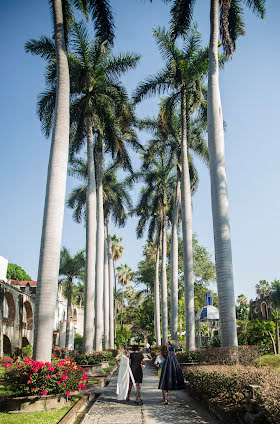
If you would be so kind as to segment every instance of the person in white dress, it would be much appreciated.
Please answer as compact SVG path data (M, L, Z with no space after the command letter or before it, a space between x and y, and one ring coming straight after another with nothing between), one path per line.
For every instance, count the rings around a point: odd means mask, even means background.
M116 392L118 396L118 400L126 400L128 392L130 379L135 389L135 382L130 366L130 360L128 356L127 355L128 351L125 351L122 355L120 362L117 383L117 388Z

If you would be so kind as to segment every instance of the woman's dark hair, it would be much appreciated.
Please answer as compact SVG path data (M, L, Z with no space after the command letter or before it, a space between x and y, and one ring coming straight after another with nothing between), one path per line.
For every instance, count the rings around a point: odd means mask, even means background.
M139 350L139 346L136 344L132 346L132 351L134 351L134 352Z
M164 358L166 358L168 355L168 346L166 345L162 345L161 349L161 353Z

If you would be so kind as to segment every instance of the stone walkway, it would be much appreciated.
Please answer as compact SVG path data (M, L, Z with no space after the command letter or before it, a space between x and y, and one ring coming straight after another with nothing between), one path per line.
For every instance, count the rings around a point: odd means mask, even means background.
M82 421L83 424L164 424L168 423L177 424L217 424L220 422L215 418L198 402L193 399L184 391L173 391L169 393L169 405L162 404L162 399L161 390L157 390L158 384L157 371L150 361L146 359L146 365L144 372L143 384L141 386L141 398L143 401L143 405L139 406L134 403L135 396L135 392L132 391L132 401L129 402L117 400L116 389L117 371L112 378L110 384L106 387L100 390L101 394Z

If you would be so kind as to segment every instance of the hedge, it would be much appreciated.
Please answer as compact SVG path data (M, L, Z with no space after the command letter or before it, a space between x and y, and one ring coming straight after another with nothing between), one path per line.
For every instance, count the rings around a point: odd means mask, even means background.
M187 384L187 388L196 394L196 396L221 409L226 413L229 422L233 422L243 418L246 412L246 401L249 395L248 386L253 385L261 386L256 393L255 404L257 411L263 412L262 423L280 424L280 374L269 368L260 368L245 366L216 366L210 365L205 367L201 366L184 367L184 373Z
M196 362L203 363L211 365L232 365L237 363L241 365L251 365L255 364L256 360L261 356L261 350L259 346L239 346L236 348L223 348L219 347L215 348L211 347L203 350L199 350L191 352L179 353L177 355L178 361L181 363Z

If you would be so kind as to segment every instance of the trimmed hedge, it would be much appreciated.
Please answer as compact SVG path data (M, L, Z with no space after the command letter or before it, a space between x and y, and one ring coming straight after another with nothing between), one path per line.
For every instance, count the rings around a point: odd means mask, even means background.
M109 361L115 358L117 354L117 350L110 350L108 351L97 352L90 354L77 354L72 356L72 357L77 364L82 365L92 365L100 363L103 361Z
M228 419L234 422L244 418L246 411L246 401L249 395L248 386L253 384L261 387L256 391L255 404L256 411L263 412L262 423L280 424L280 373L268 368L260 368L244 366L216 366L210 365L206 367L192 366L194 367L184 367L184 373L188 388L200 398L206 400L209 404L223 409Z
M261 356L261 350L259 346L240 346L237 348L224 348L218 347L216 348L210 347L206 349L191 352L179 353L177 354L177 358L180 363L197 362L212 365L233 365L237 363L241 365L251 365L255 364L256 360Z

